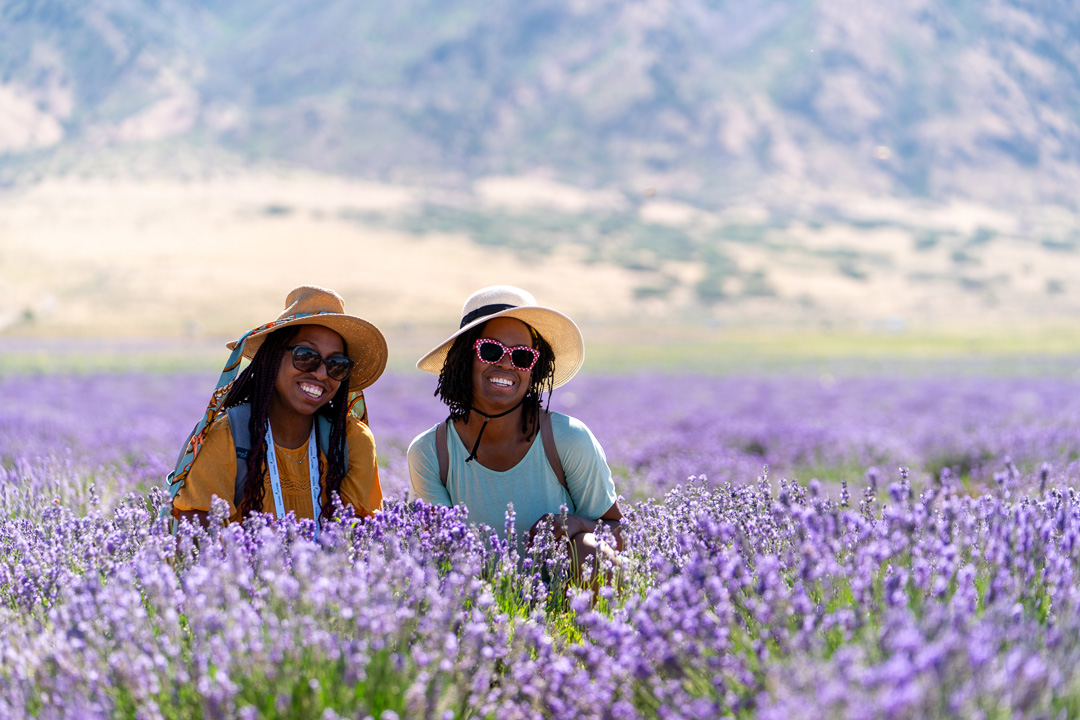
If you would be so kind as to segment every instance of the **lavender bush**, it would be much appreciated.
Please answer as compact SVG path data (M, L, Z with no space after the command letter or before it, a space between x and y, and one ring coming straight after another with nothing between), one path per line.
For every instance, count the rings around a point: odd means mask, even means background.
M88 376L11 376L0 383L0 718L654 717L1062 718L1080 715L1080 685L1072 671L1080 657L1080 503L1074 492L1078 397L1072 378L881 376L822 381L817 376L581 378L557 393L551 407L581 416L604 444L628 501L627 544L617 581L594 596L543 579L560 576L561 553L550 538L525 559L517 557L516 543L469 526L463 511L431 508L407 499L403 454L409 439L441 417L427 377L387 377L368 393L388 501L375 519L357 520L347 510L314 541L311 522L253 520L239 526L184 527L174 536L157 521L163 477L203 405L211 377L132 373Z

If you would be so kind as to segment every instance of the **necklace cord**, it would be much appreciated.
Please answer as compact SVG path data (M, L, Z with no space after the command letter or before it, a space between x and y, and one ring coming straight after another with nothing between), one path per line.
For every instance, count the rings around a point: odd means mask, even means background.
M499 418L509 414L518 409L523 404L525 397L515 405L515 406L504 412L489 416L474 410L477 413L483 415L485 419L482 425L469 455L466 460L466 464L476 458L477 453L483 433L489 420Z

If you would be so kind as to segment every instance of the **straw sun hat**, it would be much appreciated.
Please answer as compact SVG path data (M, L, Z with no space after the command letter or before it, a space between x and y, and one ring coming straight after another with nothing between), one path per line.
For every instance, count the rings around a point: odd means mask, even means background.
M244 343L243 356L252 359L270 332L293 325L320 325L335 331L343 338L348 355L354 362L349 379L349 390L356 391L367 387L375 382L385 369L388 353L385 338L375 325L356 316L345 314L343 298L334 291L314 286L300 286L290 291L285 302L285 308L276 320L257 328L240 340L228 343L227 348L234 349L240 341Z
M567 316L550 308L539 306L531 293L513 286L501 285L481 289L468 298L463 307L460 329L417 361L417 367L426 372L438 375L441 371L450 348L458 337L473 328L492 319L503 317L515 318L529 325L550 344L554 353L553 387L558 387L570 380L582 366L584 357L584 342L578 326Z

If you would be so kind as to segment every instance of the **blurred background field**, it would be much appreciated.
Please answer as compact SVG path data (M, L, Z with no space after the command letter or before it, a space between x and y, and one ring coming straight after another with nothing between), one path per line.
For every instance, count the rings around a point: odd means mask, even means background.
M714 375L737 373L775 374L812 372L846 375L876 373L931 375L943 369L970 374L1019 375L1080 373L1080 334L1063 327L1002 331L876 333L861 331L822 331L732 330L684 326L587 324L582 329L587 342L584 375L612 375L646 372L662 375L684 372ZM0 374L74 373L81 374L104 371L220 371L227 336L190 338L69 338L8 336L0 350ZM387 331L389 349L388 372L421 374L414 366L417 359L450 332L437 327L394 328Z
M631 507L699 477L707 489L723 485L752 486L766 473L775 488L780 481L819 482L832 498L840 497L842 482L854 489L866 487L872 476L883 488L905 477L920 492L931 492L950 476L963 494L974 496L997 489L999 481L1025 493L1047 485L1074 485L1080 477L1080 377L1071 359L1029 358L1006 366L996 357L984 363L937 359L877 364L850 361L788 363L781 369L744 366L721 374L680 371L582 375L554 393L550 408L584 420L604 447L619 492ZM93 492L107 509L134 491L140 498L161 486L185 437L205 408L216 372L169 369L0 374L0 476L24 479L4 485L10 490L32 485L27 478L40 478L70 508L85 510ZM413 438L446 416L446 409L432 395L436 380L418 372L391 371L365 392L384 491L395 502L407 498L409 485L405 451Z

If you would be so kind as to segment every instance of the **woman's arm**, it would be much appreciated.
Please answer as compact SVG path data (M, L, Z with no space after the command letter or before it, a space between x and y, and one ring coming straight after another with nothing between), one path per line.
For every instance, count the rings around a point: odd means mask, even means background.
M197 524L205 528L209 526L209 512L200 510L188 510L184 511L175 511L176 520L186 520L194 524Z
M594 534L601 521L612 530L616 544L615 550L622 551L624 547L621 530L621 524L622 514L617 501L598 519L594 520L577 514L567 514L565 524L561 521L562 515L553 513L545 514L534 523L529 532L530 542L534 539L537 531L546 525L550 525L556 538L567 537L571 540L589 534Z
M348 460L349 466L348 473L342 481L340 492L342 503L353 507L357 516L369 516L382 509L383 495L379 476L374 438L369 428L359 421L349 418L347 429Z
M561 516L557 514L548 514L537 520L530 532L530 538L535 537L535 531L547 520L552 521L556 537L565 536L572 539L594 533L601 520L613 530L618 551L624 549L620 526L622 514L617 502L617 495L604 451L595 437L584 423L574 418L553 412L551 418L554 437L566 477L568 491L577 509L577 514L567 514L565 525L557 521Z
M622 516L615 507L618 497L604 451L595 437L588 428L578 420L558 413L552 413L552 428L559 455L565 474L567 489L575 507L575 513L586 519L618 520Z
M439 474L438 459L435 446L435 429L433 428L414 439L408 449L407 455L412 495L413 499L421 499L430 504L449 507L453 504L448 488L443 485Z
M173 513L176 518L187 517L192 518L197 517L192 513L201 513L207 520L199 520L205 525L208 520L212 497L216 496L228 502L230 521L239 519L239 513L233 502L234 498L237 463L236 453L227 415L223 414L211 426L182 486L173 499Z

